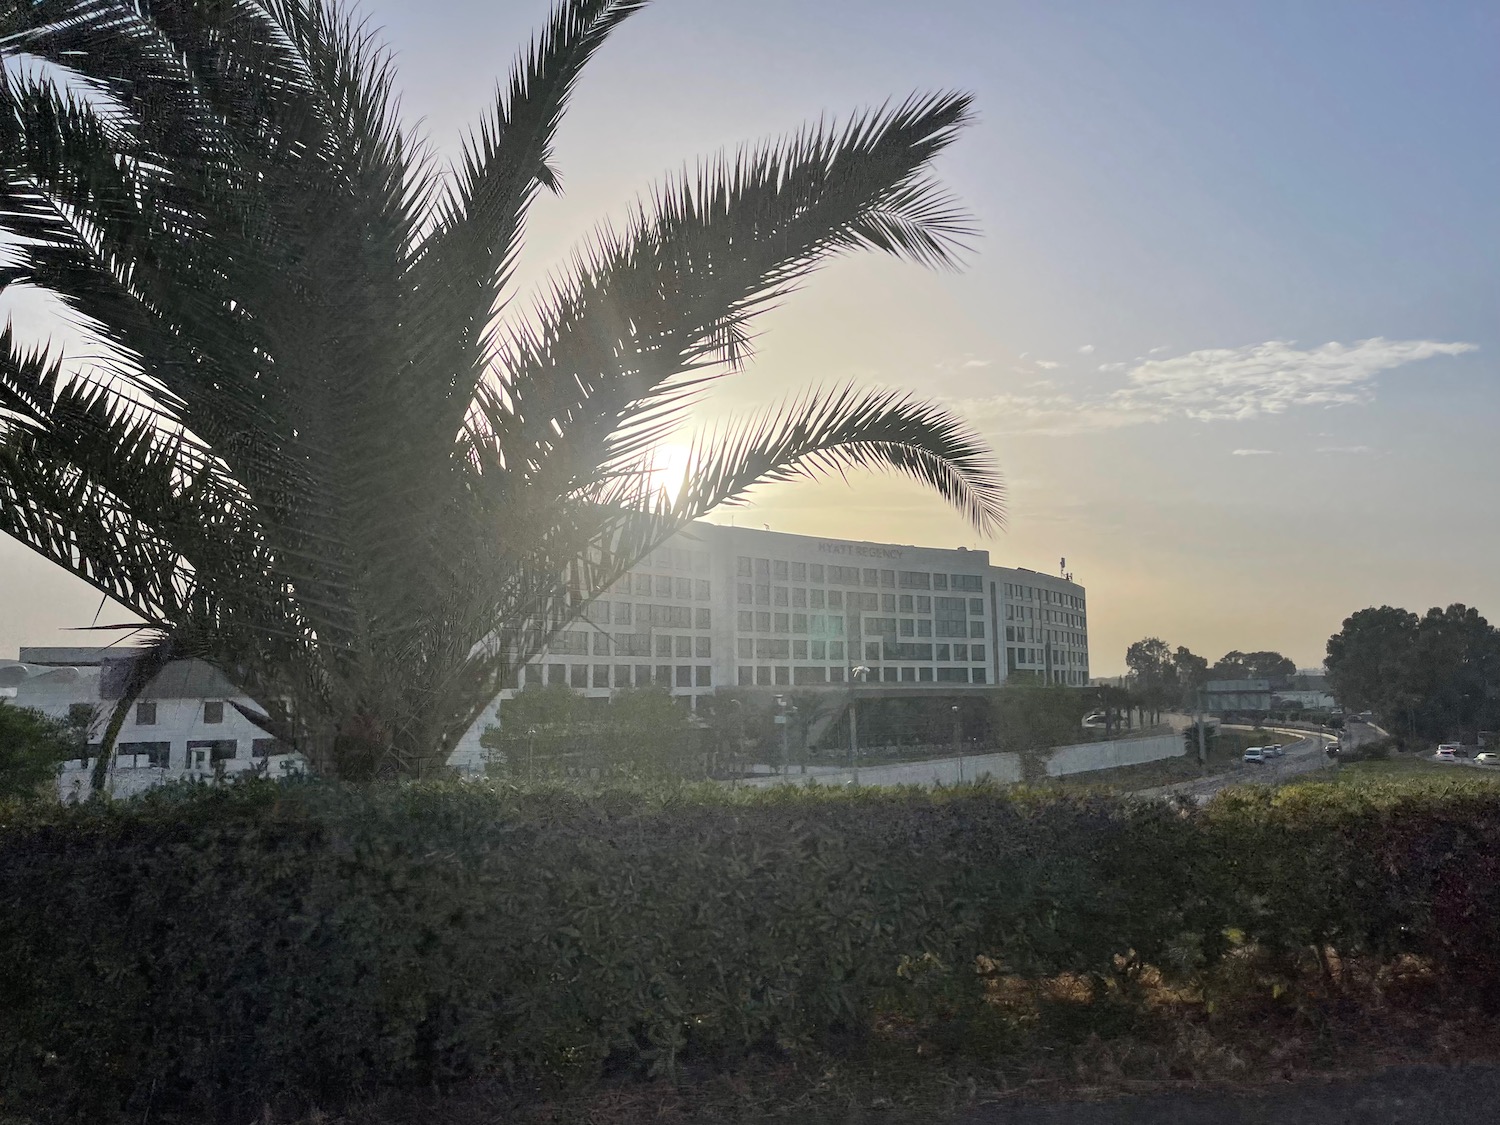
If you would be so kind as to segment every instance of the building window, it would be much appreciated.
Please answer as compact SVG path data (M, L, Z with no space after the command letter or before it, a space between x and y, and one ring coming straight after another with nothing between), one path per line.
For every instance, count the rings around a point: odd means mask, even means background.
M909 666L900 668L902 682L916 682L917 677L916 675L917 669Z
M932 636L932 620L924 618L916 621L917 631L917 637L927 638Z
M614 685L617 689L624 688L629 688L631 685L631 665L614 665L613 673L614 681Z
M652 667L647 665L634 665L634 683L636 687L646 687L652 685Z
M898 626L898 636L910 638L914 636L914 620L907 618L899 619Z
M986 650L984 645L976 644L970 646L970 661L981 662L986 659Z
M739 582L737 585L737 600L738 604L745 605L753 604L754 588L752 584L747 582Z
M786 633L790 632L790 615L786 613L776 613L774 616L774 632L779 633Z
M773 589L773 594L772 605L780 607L787 607L789 604L789 592L787 587L783 586L775 586Z
M987 682L987 673L985 668L981 667L972 668L971 682L977 684L983 684Z
M692 666L684 665L680 665L675 667L675 687L691 687L693 670Z
M935 590L948 590L948 575L940 573L934 573L932 576L932 588Z
M686 658L692 656L693 637L687 635L680 635L675 638L675 650L673 655L678 658Z
M700 687L709 687L713 686L712 677L712 667L708 665L699 665L695 667L695 686Z
M827 683L827 669L820 666L800 666L794 669L794 680L797 685L818 685Z
M748 666L741 665L737 667L737 685L744 687L752 686L753 682L753 669Z
M775 666L775 682L776 686L788 686L790 683L790 670L789 666L781 665Z
M887 666L881 669L881 680L884 682L899 682L899 668L892 666Z
M864 568L862 571L862 584L866 586L875 586L879 585L879 571L875 568Z
M588 678L589 666L582 664L569 665L570 686L575 689L586 689L588 685Z
M737 658L741 660L745 660L752 659L754 654L754 643L752 639L743 637L738 639L736 644Z
M712 638L708 636L698 636L693 639L694 643L694 658L703 659L711 658L712 654L711 648L712 644Z
M772 682L771 667L763 665L758 665L755 670L756 674L756 686L770 686Z
M632 603L628 602L614 602L613 623L617 625L628 625L632 624Z
M263 759L272 756L287 754L293 752L293 748L274 738L257 738L252 740L251 749L251 759Z
M755 614L755 631L760 632L771 632L771 614L767 611L757 611Z
M790 577L792 582L803 582L807 580L807 564L800 562L792 562L790 566Z
M956 591L975 592L982 592L983 586L982 579L976 575L951 575L951 588Z
M792 627L791 631L794 633L805 634L808 632L808 615L801 613L796 613L792 615Z
M933 682L933 669L930 667L920 667L918 670L918 676L919 682Z
M737 558L737 577L751 577L752 573L752 561L750 557L741 556Z
M950 652L950 646L947 644L937 644L935 647L935 659L939 661L946 661L951 659Z
M878 641L865 642L864 648L866 660L874 662L880 660L881 646Z
M936 682L959 683L969 683L969 670L965 667L945 667L936 669Z
M821 589L812 589L809 593L809 606L813 609L823 609L826 605L825 596L825 591Z
M597 689L600 688L606 689L610 687L610 670L608 665L592 665L592 686Z
M844 642L840 641L828 641L828 659L833 660L839 660L844 659L845 651Z
M982 616L984 611L984 604L982 599L976 598L968 599L969 614L972 616Z
M756 584L754 588L754 604L763 606L770 604L771 588L769 584Z
M827 660L827 641L815 640L810 643L810 658L814 660Z
M203 724L221 724L224 719L224 703L220 701L205 701L203 705Z
M822 583L825 581L823 564L809 564L809 581L816 583Z
M610 656L610 638L608 634L602 633L595 633L593 637L593 655L598 656Z
M830 683L840 684L845 682L845 669L840 666L835 666L828 669L829 679Z
M827 594L827 606L831 609L840 609L844 608L844 596L842 591L836 590L830 590Z
M138 701L136 705L136 726L153 726L157 724L157 706L156 701Z
M970 638L983 638L985 635L985 625L983 620L976 619L969 622L969 634Z
M206 752L206 760L211 763L233 760L237 757L237 740L196 740L187 742L188 760L190 765L201 764L205 759L204 752Z
M711 609L704 607L694 609L693 613L694 623L693 627L697 629L706 630L711 628Z
M778 581L786 581L788 577L788 563L784 560L775 560L772 565L772 578Z
M898 574L898 587L904 589L931 589L930 575L926 572L901 571Z
M791 591L791 604L792 608L807 608L807 589L800 587L794 587Z
M134 766L138 768L168 768L170 760L170 742L122 742L118 744L117 753L120 757L132 757Z
M655 635L655 642L654 653L657 658L670 658L672 655L672 636L668 634Z
M791 641L791 659L804 660L808 659L808 641L799 639Z

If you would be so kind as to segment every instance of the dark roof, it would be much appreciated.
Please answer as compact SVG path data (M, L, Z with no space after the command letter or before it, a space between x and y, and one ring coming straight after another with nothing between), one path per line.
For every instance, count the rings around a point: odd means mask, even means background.
M201 660L189 659L168 664L154 679L141 694L141 699L222 699L243 695L217 668ZM100 685L100 698L105 699L118 699L122 696L131 659L108 660L104 665Z

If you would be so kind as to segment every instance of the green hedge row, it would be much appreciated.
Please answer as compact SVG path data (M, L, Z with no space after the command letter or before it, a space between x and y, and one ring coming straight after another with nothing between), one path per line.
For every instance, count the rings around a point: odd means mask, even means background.
M57 1121L170 1108L240 1117L279 1096L327 1102L374 1084L435 1084L474 1075L506 1075L519 1086L584 1082L618 1069L669 1071L683 1057L715 1057L860 1033L880 1006L903 1002L903 961L946 967L952 988L978 999L977 954L993 958L1002 972L1038 977L1069 971L1107 978L1125 953L1187 978L1223 958L1233 929L1274 952L1327 943L1347 954L1426 954L1459 987L1493 990L1500 979L1500 798L1472 795L1395 800L1321 787L1230 794L1200 813L1159 804L967 790L826 795L580 795L461 785L350 792L317 785L259 785L0 817L0 1105Z

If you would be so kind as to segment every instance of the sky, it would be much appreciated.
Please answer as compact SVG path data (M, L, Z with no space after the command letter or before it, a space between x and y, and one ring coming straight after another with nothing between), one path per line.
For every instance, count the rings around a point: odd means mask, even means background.
M712 411L738 411L815 383L905 387L960 411L991 441L1010 495L1006 530L983 538L922 488L884 476L772 486L712 518L797 533L988 549L993 562L1055 573L1061 556L1088 593L1092 673L1119 674L1130 642L1152 634L1214 659L1231 650L1275 649L1312 668L1344 617L1370 604L1424 609L1461 600L1500 620L1500 380L1500 7L1489 0L1168 2L1099 0L760 0L658 0L620 27L581 81L555 151L566 190L534 210L519 300L598 223L695 158L920 90L961 89L975 94L977 118L937 167L972 212L980 232L961 272L939 273L867 254L837 260L761 320L753 366L718 385ZM396 51L404 113L450 155L544 14L545 0L369 0L361 7ZM11 541L0 538L0 656L23 644L76 644L99 610L99 596Z

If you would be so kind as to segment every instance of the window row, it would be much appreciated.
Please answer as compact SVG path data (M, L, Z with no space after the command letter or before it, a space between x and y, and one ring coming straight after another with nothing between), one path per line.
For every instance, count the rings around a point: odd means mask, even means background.
M226 705L224 701L203 701L195 718L205 724L210 725L223 724L225 717L225 709ZM153 726L158 724L158 715L157 700L141 700L135 704L135 726Z
M712 585L708 579L692 579L680 577L634 573L624 577L611 591L617 595L629 594L639 597L652 597L685 601L707 601L711 599Z
M1085 602L1083 598L1066 592L1016 583L1004 583L1004 596L1008 600L1034 601L1063 606L1080 611L1085 610Z
M697 636L661 633L621 633L611 634L595 631L571 630L558 637L548 649L549 656L638 656L712 658L712 637L705 635Z
M174 753L172 741L121 741L116 748L115 768L210 769L217 763L240 760L240 739L206 739L202 740L187 740L178 752ZM273 737L249 739L249 760L290 753L292 749Z
M736 668L737 686L805 686L847 683L847 675L843 666L741 665ZM867 682L902 683L963 683L984 684L988 682L986 668L911 666L888 666L873 671Z
M588 608L582 618L595 626L620 625L706 629L712 628L712 610L708 607L695 607L619 601L595 601ZM588 630L573 630L578 633Z
M562 685L575 689L621 689L635 687L661 686L680 688L713 687L712 665L676 665L549 663L530 666L524 670L522 683Z
M982 576L918 571L903 571L835 565L814 564L743 556L738 556L736 572L739 578L773 581L824 583L830 585L862 586L910 589L955 590L979 593L983 590Z
M798 609L845 609L872 612L929 614L935 611L940 614L983 616L985 611L983 599L901 594L878 594L871 592L850 592L846 599L842 591L779 586L739 581L736 590L736 604Z

